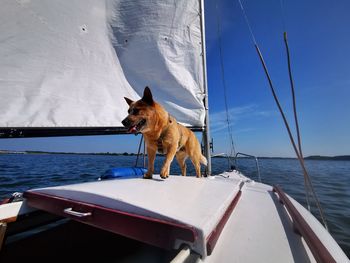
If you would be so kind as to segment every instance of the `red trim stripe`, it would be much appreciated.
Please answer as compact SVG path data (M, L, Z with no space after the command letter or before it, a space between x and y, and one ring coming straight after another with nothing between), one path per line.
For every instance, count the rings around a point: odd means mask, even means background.
M33 192L25 192L24 196L30 206L61 216L70 218L74 220L106 230L130 238L159 247L167 249L173 249L176 240L180 239L189 242L195 242L197 238L197 233L194 227L186 225L140 215L117 210L104 207L88 203L81 202L41 193ZM77 212L90 212L92 216L82 217L80 218L66 214L63 210L70 207Z
M284 204L288 212L293 219L293 223L298 232L302 235L311 251L317 262L321 262L328 263L336 262L325 246L322 243L315 233L309 225L295 207L283 191L279 186L274 186L273 191L277 193L282 204Z
M212 252L221 233L224 227L241 196L241 191L240 189L233 199L228 207L220 220L217 225L207 238L207 242L206 247L208 257Z

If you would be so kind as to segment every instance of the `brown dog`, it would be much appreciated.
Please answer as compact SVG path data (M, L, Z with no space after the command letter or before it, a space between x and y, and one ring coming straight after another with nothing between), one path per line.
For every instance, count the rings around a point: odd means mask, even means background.
M150 89L146 86L142 99L135 102L126 97L125 99L129 106L128 115L121 123L127 128L129 133L134 133L141 132L144 136L147 149L148 159L148 170L143 178L151 178L154 171L154 162L157 151L166 154L166 158L160 173L160 176L164 179L169 176L170 165L175 155L180 166L183 177L186 175L186 166L185 161L188 156L194 165L197 177L201 177L200 163L207 165L207 160L201 153L200 145L196 137L192 131L177 122L175 118L169 115L168 113L161 105L154 101Z

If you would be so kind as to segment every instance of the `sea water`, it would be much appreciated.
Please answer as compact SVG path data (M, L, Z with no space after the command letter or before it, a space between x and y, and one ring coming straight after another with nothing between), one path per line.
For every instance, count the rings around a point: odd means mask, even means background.
M91 181L97 180L108 168L135 166L136 156L94 155L62 154L0 154L0 200L9 196L14 192L21 192L33 188ZM316 160L306 160L306 165L312 180L315 189L324 211L330 232L350 258L350 161ZM297 159L275 159L259 159L260 175L263 183L274 185L278 184L287 193L303 205L306 206L303 174ZM250 159L239 159L235 165L247 176L258 181L258 176L254 160ZM213 174L215 174L228 170L231 165L226 158L212 158ZM180 170L175 160L171 167L171 174L180 175ZM155 169L158 174L164 157L156 157ZM187 170L188 175L195 175L192 164L188 161ZM143 165L141 158L138 165Z

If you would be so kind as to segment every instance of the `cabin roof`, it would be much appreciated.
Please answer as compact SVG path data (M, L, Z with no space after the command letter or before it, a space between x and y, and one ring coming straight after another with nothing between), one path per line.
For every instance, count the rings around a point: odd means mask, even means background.
M165 180L156 175L151 181L140 178L133 178L122 180L117 179L35 189L25 192L24 196L29 206L63 216L149 244L168 249L178 249L185 243L206 262L224 262L229 258L233 258L237 261L252 262L279 262L312 261L316 259L303 238L295 231L294 222L284 205L280 203L280 195L273 192L273 187L248 179L235 170L215 176L200 179L193 177L171 176ZM335 241L317 220L304 208L292 198L287 197L292 203L303 218L337 262L343 261L347 258Z
M188 244L193 250L203 256L207 256L207 244L210 237L215 232L218 225L232 203L240 189L241 179L226 180L222 177L213 177L209 179L190 177L171 176L164 181L157 175L151 181L140 178L133 178L125 180L109 180L51 187L35 189L26 192L25 196L30 205L61 215L72 217L78 220L88 220L88 224L95 224L99 227L111 231L111 222L97 222L96 210L105 211L105 215L112 213L122 214L144 220L143 226L147 228L146 221L159 223L173 227L172 232L181 232L178 236L174 236L172 241L167 240L166 243L172 242L171 247L178 248L184 243ZM67 208L84 212L91 211L90 219L82 219L63 212ZM140 241L158 243L154 240L148 240L149 237L142 236ZM133 226L129 226L132 232Z

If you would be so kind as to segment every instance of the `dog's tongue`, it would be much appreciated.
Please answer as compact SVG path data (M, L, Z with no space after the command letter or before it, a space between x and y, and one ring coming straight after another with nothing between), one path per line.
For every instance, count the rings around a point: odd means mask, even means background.
M130 133L134 133L137 132L136 127L136 125L132 126L128 129L129 134Z

